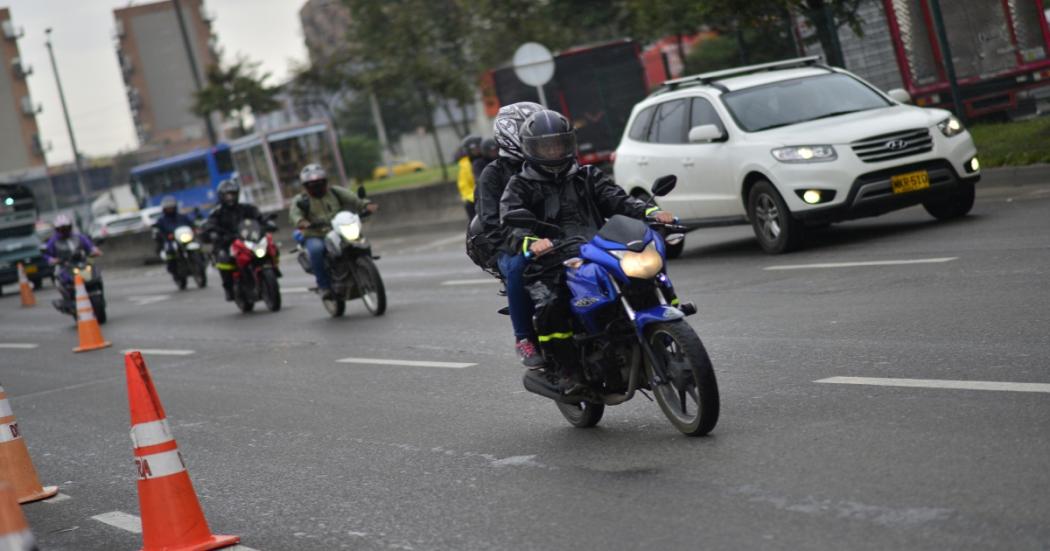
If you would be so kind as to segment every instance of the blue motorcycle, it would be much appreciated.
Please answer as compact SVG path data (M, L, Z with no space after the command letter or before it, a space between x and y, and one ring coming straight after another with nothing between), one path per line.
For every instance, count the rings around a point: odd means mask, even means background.
M555 374L540 370L527 372L523 381L526 390L553 400L566 419L576 427L594 427L602 418L605 406L625 403L637 393L651 391L666 417L680 432L693 437L708 434L716 425L720 408L717 384L711 361L699 337L684 319L697 311L693 304L679 301L666 271L666 250L685 239L682 226L658 224L619 215L610 218L593 239L571 238L556 240L554 248L545 256L578 248L579 254L562 262L569 291L578 379L584 390L564 395ZM503 219L509 226L533 230L540 228L561 232L557 227L540 221L525 209L508 212ZM675 176L665 176L653 183L652 198L668 195L676 184Z

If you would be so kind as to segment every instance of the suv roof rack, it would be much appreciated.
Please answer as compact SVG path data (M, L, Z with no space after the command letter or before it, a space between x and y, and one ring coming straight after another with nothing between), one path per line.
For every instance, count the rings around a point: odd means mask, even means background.
M698 85L711 85L725 92L729 90L715 81L722 79L767 71L803 67L819 67L831 70L831 68L821 62L821 56L809 56L773 62L753 65L699 74L666 81L650 94L650 96Z

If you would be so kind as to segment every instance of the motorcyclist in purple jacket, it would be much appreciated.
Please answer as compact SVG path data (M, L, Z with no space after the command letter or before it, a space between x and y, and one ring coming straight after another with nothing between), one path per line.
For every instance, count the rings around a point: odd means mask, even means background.
M102 256L101 250L95 246L88 236L78 232L74 232L72 219L68 215L60 214L54 221L55 232L46 243L43 254L49 264L54 265L71 259L77 251L82 250L87 256Z

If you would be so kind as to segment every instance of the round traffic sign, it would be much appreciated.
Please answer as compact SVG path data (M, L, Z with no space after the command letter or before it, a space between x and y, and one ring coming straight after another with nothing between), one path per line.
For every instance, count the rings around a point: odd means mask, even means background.
M534 86L541 86L547 83L553 76L555 69L554 59L550 51L544 46L535 42L528 42L520 46L516 51L513 57L513 67L518 78L527 85Z

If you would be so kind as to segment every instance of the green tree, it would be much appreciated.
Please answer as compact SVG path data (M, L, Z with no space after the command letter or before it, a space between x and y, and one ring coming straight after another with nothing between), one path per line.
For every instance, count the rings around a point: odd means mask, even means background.
M342 155L348 175L360 185L372 178L373 171L380 162L381 158L379 143L375 140L362 136L347 136L340 141Z
M209 66L206 73L206 85L194 94L193 112L200 116L207 116L213 112L218 112L226 117L236 119L241 135L246 134L245 119L248 113L261 114L272 111L280 107L280 103L274 98L279 90L275 87L270 87L264 84L270 73L257 74L259 63L240 59L226 68L216 65Z

